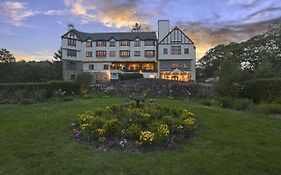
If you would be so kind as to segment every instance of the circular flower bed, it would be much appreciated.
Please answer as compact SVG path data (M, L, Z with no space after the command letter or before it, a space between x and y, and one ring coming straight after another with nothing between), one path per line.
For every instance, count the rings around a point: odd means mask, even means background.
M185 143L189 142L192 137L196 135L197 121L194 114L184 109L180 109L164 106L160 106L155 103L144 104L139 107L137 107L136 103L131 103L127 106L123 105L119 106L116 105L108 106L102 109L97 109L93 111L85 112L77 115L75 122L72 124L70 129L71 133L76 140L86 142L100 149L112 149L130 152L143 152L155 150L172 150Z

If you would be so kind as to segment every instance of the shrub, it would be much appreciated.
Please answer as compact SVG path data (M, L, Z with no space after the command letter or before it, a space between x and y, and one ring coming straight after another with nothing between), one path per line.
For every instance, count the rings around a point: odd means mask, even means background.
M281 104L273 103L270 104L266 103L262 103L260 104L257 106L256 106L255 110L259 112L262 112L268 114L281 114Z
M85 96L89 94L90 92L89 86L93 79L91 75L88 73L81 73L80 75L79 73L75 81L78 85L79 83L80 88L80 92Z
M123 80L138 79L143 78L143 74L139 73L126 73L122 74L118 74L119 80Z
M133 124L129 126L126 130L126 135L130 138L138 138L141 132L141 126L137 124L133 123Z
M254 104L252 100L248 99L240 99L229 97L219 97L215 99L213 103L218 106L222 107L223 108L228 108L238 110L245 110L253 108Z
M266 102L270 103L275 102L280 102L281 100L281 85L280 87L281 82L281 78L269 78L265 79L260 79L247 81L243 83L243 87L240 95L244 98L252 99L253 101L258 103L262 102Z
M77 115L75 123L71 126L71 131L76 139L80 141L81 140L87 141L98 147L109 148L121 147L122 149L136 149L134 148L141 149L159 147L165 149L172 144L177 144L173 139L181 140L180 144L184 143L188 140L183 138L190 138L195 131L197 123L194 114L186 110L149 104L144 103L143 107L137 108L132 105L128 107L112 105L114 106L108 106L102 109L97 109L91 112L87 112Z
M174 124L174 120L173 120L172 116L163 116L161 119L163 123L168 125L170 127Z
M106 132L107 136L112 136L117 132L119 131L120 127L120 121L117 119L109 119L111 120L106 120L105 125L104 123L104 128Z

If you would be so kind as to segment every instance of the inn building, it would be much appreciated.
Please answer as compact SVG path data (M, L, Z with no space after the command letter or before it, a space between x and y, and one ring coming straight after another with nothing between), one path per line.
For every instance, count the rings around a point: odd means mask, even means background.
M63 76L64 80L72 80L76 78L78 74L85 73L83 72L89 73L93 76L93 80L97 82L115 80L117 80L119 74L136 72L142 73L145 78L158 78L182 81L195 81L195 47L193 42L177 27L173 28L170 32L169 20L158 20L158 32L127 32L105 33L87 33L76 30L72 24L68 25L68 32L61 37L63 69Z

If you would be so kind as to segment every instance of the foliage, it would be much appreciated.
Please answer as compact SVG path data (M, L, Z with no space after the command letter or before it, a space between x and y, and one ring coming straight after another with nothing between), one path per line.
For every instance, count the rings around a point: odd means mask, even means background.
M42 102L49 98L53 97L57 97L66 100L68 95L69 96L79 94L79 86L76 82L70 81L49 81L51 82L37 83L10 83L0 84L0 96L3 100L2 99L2 103L22 103L24 100L27 104L27 100L29 103Z
M27 82L45 82L53 80L62 80L62 62L54 61L56 62L43 61L39 62L31 61L30 62L26 62L4 63L0 63L0 83L6 83Z
M88 95L90 93L89 88L89 86L92 80L92 78L91 74L87 73L81 73L80 75L79 73L75 81L76 82L80 85L80 90L83 95Z
M248 99L239 98L227 97L218 97L213 101L213 105L214 104L223 108L228 108L238 110L245 110L252 109L254 106L254 104L252 100Z
M10 53L11 52L6 49L2 48L0 51L0 63L11 63L16 61L15 57Z
M261 85L264 89L258 87L258 89L248 83L247 84L246 90L243 90L243 85L247 80L257 81L254 83L259 83L258 79L269 78L281 78L281 32L280 28L281 24L280 21L270 28L269 31L261 35L256 36L244 42L238 43L231 43L227 45L219 45L209 50L204 57L199 60L198 68L199 76L207 78L210 77L219 77L219 81L215 84L215 90L219 96L226 96L244 98L249 98L256 102L259 102L264 100L269 101L273 101L281 95L279 94L274 94L276 91L271 92L271 87L267 88L265 84Z
M273 103L270 104L266 103L262 103L258 105L257 105L255 109L256 111L268 114L281 114L281 104Z
M60 48L56 53L55 52L53 58L54 56L54 60L59 61L63 60L62 59L62 52Z
M119 80L125 80L136 79L143 78L143 74L139 73L125 73L123 74L118 74L119 78Z
M186 143L187 138L191 137L195 131L197 123L194 114L189 111L165 106L162 107L155 104L144 104L141 108L137 108L132 102L129 106L108 106L103 109L99 108L91 112L82 113L77 115L75 123L71 128L71 131L74 137L78 140L83 140L87 142L94 143L95 146L101 148L120 148L120 144L123 150L134 149L129 151L134 151L140 147L140 151L143 149L152 147L167 148L171 145L179 144L174 142L173 139L178 138L176 139L186 140L181 143ZM77 132L82 134L77 138Z
M137 23L136 23L132 26L131 31L132 32L143 32L142 26Z
M267 78L265 79L258 79L247 81L246 81L241 85L243 85L243 89L241 91L241 96L245 98L254 99L252 100L258 103L263 102L273 103L271 102L274 102L281 103L281 78Z

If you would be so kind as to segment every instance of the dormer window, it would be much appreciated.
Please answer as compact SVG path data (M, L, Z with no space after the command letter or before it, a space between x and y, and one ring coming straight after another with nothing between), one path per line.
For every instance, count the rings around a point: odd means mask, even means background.
M92 41L87 41L86 43L86 47L92 47Z
M141 41L139 40L135 40L134 43L134 47L140 47L140 45Z
M110 42L110 47L116 47L116 41L112 40Z
M146 40L145 42L145 46L155 46L155 41L153 40Z
M127 40L122 40L124 41L120 41L120 46L130 46L130 42Z
M76 40L72 39L68 39L68 46L76 46Z
M96 44L96 46L101 47L106 47L106 41L97 41Z

